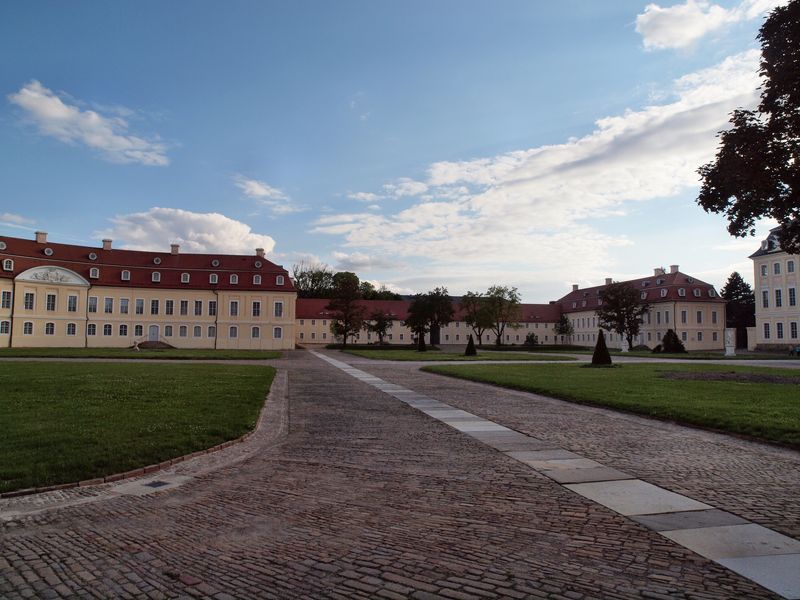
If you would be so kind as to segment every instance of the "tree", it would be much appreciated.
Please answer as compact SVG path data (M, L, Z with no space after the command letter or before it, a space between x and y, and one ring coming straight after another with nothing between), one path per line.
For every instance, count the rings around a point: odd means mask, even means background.
M379 340L379 344L383 345L385 336L386 336L394 321L393 315L388 314L379 310L371 314L366 324L367 330L377 335Z
M446 288L438 287L424 294L417 294L409 307L409 315L404 324L423 338L425 332L431 331L431 344L435 345L439 343L440 328L452 322L454 310L452 300Z
M574 328L572 323L566 314L562 314L559 319L555 326L554 331L558 335L566 336L571 343L571 338L574 333Z
M670 328L667 331L662 340L661 347L662 352L667 353L686 353L685 347L674 330Z
M477 356L477 351L474 342L473 336L470 334L468 338L468 343L464 355L467 356Z
M401 296L391 291L384 285L377 289L370 281L361 281L360 286L363 300L402 300Z
M728 220L728 231L735 236L754 235L756 218L771 217L780 223L779 239L782 249L793 254L800 252L800 115L800 0L793 0L786 5L775 9L761 27L758 38L762 45L760 73L764 79L760 103L756 111L740 109L733 111L730 121L733 127L720 133L720 146L715 159L698 170L703 180L697 203L708 212L724 213Z
M601 329L599 332L591 363L594 366L603 366L612 364L612 360L605 341L603 330Z
M425 295L417 293L409 306L407 318L403 321L403 325L412 331L417 336L418 352L426 351L424 339L424 335L429 331L430 323Z
M343 346L347 345L347 338L354 335L363 328L364 316L366 310L364 306L359 303L361 296L358 277L354 273L348 272L339 272L333 276L333 290L329 304L325 308L331 312L331 330L334 335L343 337Z
M501 345L504 331L506 327L517 328L520 326L518 322L521 316L521 297L516 287L498 286L491 286L487 291L485 298L487 305L487 311L491 324L489 328L496 336L496 344Z
M600 326L605 329L614 331L627 339L629 349L633 347L633 338L639 333L643 315L648 312L650 305L641 300L639 292L626 282L614 282L604 287L602 291L602 304L596 311Z
M319 263L311 265L301 262L301 263L293 265L292 269L294 285L300 298L329 298L333 295L334 279L334 273L327 265Z
M726 300L726 326L737 329L755 326L755 299L753 290L750 286L741 276L738 272L733 272L729 277L725 285L721 291L722 298Z
M482 338L485 331L491 328L493 323L492 316L489 311L489 306L483 294L474 292L468 292L461 297L460 307L464 314L464 320L472 329L478 340L478 344L482 345Z

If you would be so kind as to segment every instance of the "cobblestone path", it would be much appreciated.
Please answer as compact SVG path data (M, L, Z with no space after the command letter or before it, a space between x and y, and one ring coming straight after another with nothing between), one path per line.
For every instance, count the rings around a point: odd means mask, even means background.
M568 490L540 474L305 353L297 351L285 365L289 371L289 431L284 441L240 462L201 473L176 488L141 496L119 496L0 523L0 598L42 597L147 598L199 597L226 598L560 598L775 598L757 585ZM480 413L479 398L489 399L487 388L381 366L379 375L432 395L447 394L452 405L461 394ZM531 413L515 417L510 402L503 422L500 413L491 417L510 426L534 427ZM604 463L623 450L612 445L602 447ZM574 438L591 428L550 434ZM551 422L558 422L557 409L548 405ZM560 425L574 425L565 415ZM646 458L648 444L640 440Z

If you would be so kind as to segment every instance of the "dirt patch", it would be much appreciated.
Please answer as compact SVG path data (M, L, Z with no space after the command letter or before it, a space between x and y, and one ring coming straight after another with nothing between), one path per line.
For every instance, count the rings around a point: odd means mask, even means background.
M705 371L699 372L675 371L665 371L661 376L666 379L675 380L720 381L728 381L744 383L792 384L796 385L800 384L800 376L785 376L765 374L734 372Z

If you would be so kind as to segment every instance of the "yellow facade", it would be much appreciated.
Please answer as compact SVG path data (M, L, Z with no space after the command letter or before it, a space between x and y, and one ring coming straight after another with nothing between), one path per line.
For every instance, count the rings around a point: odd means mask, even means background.
M754 288L756 308L756 324L754 334L755 340L749 339L749 343L757 348L772 349L781 349L798 346L800 342L800 302L798 295L800 291L800 279L797 274L800 267L800 256L788 254L780 250L774 240L766 240L766 253L752 256L754 263Z

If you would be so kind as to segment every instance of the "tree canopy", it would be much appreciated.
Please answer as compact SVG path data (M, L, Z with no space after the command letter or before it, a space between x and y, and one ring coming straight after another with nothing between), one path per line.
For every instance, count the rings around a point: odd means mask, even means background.
M491 324L489 328L495 335L497 345L501 345L504 332L507 327L518 328L521 315L521 297L516 287L500 286L495 285L490 287L487 291L485 298L488 313Z
M640 294L633 286L625 282L612 282L602 290L602 305L595 310L600 326L608 330L615 331L626 339L629 347L633 347L633 340L640 330L643 315L648 312L650 305L641 299Z
M394 316L378 310L371 314L365 324L367 330L377 335L381 345L384 343L384 339L392 325L394 321Z
M347 345L347 338L354 335L363 328L365 307L359 304L361 295L358 276L350 272L340 272L333 275L333 290L329 303L325 309L331 311L331 330L334 335L343 339L343 346Z
M574 332L574 328L570 319L566 314L562 314L559 319L554 328L554 332L558 335L566 336L570 342Z
M334 273L329 266L321 263L317 264L309 264L302 262L292 266L292 277L299 298L329 298L333 295L334 279Z
M452 321L454 312L452 300L446 288L438 287L424 294L416 294L409 307L408 316L404 324L418 335L420 339L424 338L424 333L431 331L431 344L439 344L439 329Z
M755 220L769 216L780 223L779 240L783 249L790 253L800 253L800 0L793 0L786 5L775 8L761 27L758 38L762 45L760 72L764 80L760 104L756 110L736 109L730 119L732 127L720 133L720 146L715 160L701 167L702 185L697 202L708 212L724 213L728 220L728 231L735 236L742 237L755 234Z
M493 318L490 312L490 307L485 296L481 293L470 291L463 295L460 302L460 307L464 314L464 319L467 325L472 328L480 346L483 342L483 334L493 325Z
M733 272L729 277L725 285L721 291L721 297L726 300L726 326L738 328L755 326L755 302L754 293L751 287L741 276L738 272Z

